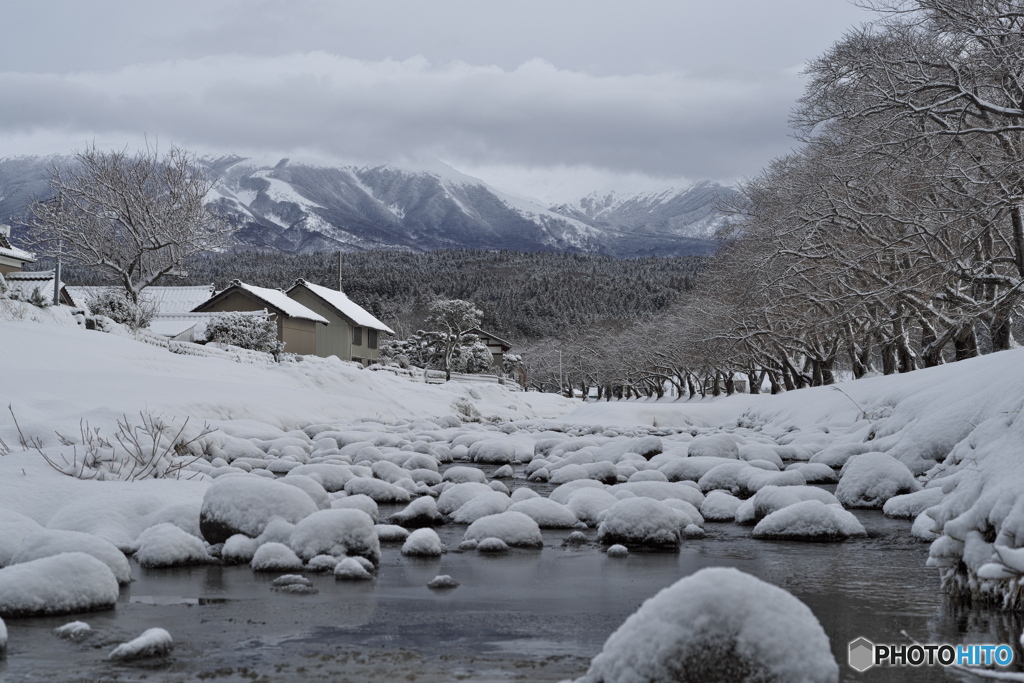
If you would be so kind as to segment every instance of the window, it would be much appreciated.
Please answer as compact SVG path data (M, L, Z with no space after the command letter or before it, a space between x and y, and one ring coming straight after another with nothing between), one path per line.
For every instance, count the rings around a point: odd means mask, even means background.
M363 364L363 359L359 357L352 357L351 360L358 363Z
M378 331L374 329L367 329L367 344L369 349L378 349Z
M362 345L362 333L363 329L359 326L353 326L352 337L352 345Z

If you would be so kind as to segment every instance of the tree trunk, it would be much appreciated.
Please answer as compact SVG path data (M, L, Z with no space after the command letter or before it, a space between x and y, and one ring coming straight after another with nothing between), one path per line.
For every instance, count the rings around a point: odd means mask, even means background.
M955 360L959 361L979 355L978 346L978 341L974 323L970 322L962 326L958 333L954 338Z

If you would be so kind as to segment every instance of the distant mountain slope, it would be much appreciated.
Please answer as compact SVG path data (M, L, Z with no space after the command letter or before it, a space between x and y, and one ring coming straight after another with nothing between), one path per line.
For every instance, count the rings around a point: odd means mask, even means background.
M718 202L736 195L733 189L705 181L687 189L628 195L594 193L574 202L548 208L535 201L505 193L442 164L426 169L406 169L388 165L356 167L293 159L253 159L233 156L203 159L216 183L208 198L209 204L240 223L239 245L301 254L340 249L351 252L378 249L401 249L419 252L447 248L538 250L599 253L618 256L705 254L714 248L710 238L724 218L715 208ZM45 192L45 168L60 158L19 157L0 159L0 221L16 223L31 198Z

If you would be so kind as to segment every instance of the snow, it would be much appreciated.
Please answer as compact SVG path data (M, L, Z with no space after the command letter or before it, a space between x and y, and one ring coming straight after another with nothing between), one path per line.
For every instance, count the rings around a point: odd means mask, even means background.
M805 500L782 508L765 516L753 529L753 538L817 541L830 541L841 540L853 536L866 536L866 531L857 519L850 513L837 504L827 504L817 500Z
M10 564L14 565L60 554L78 552L88 554L104 563L114 575L120 585L131 582L131 570L127 558L118 548L108 541L91 534L73 531L45 529L33 532L24 536L16 551L10 559Z
M619 544L616 544L609 546L606 552L609 557L618 558L624 558L629 555L629 551L626 546Z
M250 564L253 571L262 572L283 572L300 570L303 565L302 560L285 544L278 542L268 542L260 545L254 554Z
M443 515L450 515L476 496L495 493L486 483L466 482L453 485L443 491L438 498L436 504L437 511Z
M74 641L79 641L84 639L93 633L91 626L87 623L82 621L72 621L54 629L54 634L59 637Z
M0 569L0 617L16 617L67 614L108 609L113 608L118 598L119 590L117 579L108 566L91 555L80 552L67 552L13 565Z
M332 500L329 506L332 509L356 509L365 512L376 523L379 516L379 507L374 499L364 494L354 494Z
M124 660L131 660L150 657L160 657L168 655L173 647L173 639L167 631L161 628L150 628L132 640L119 645L109 654L108 659L117 661Z
M368 568L353 557L346 557L337 564L334 570L335 578L339 580L371 580L373 576Z
M427 585L427 587L433 590L444 590L457 588L460 584L459 582L449 575L438 575L431 580Z
M520 512L532 518L540 528L571 528L581 523L575 513L568 507L546 498L537 497L514 503L507 509L511 511Z
M707 568L680 580L648 600L610 636L586 673L577 683L665 683L682 680L761 680L833 683L839 679L839 668L832 654L828 637L809 608L784 590L731 568Z
M441 555L444 551L444 547L438 535L433 529L427 528L420 528L411 533L401 549L403 555L434 557Z
M717 522L732 521L735 519L737 510L741 504L741 500L730 494L723 491L712 491L705 498L700 507L700 512L706 521L713 521Z
M538 548L543 545L543 541L539 526L533 519L523 513L511 511L506 511L501 513L483 517L470 524L465 533L464 539L482 543L486 539L495 538L512 547L534 547Z
M279 518L294 524L319 510L311 497L299 488L248 474L217 478L203 497L200 521L203 536L209 543L221 543L238 532L251 537L259 536L272 519Z
M0 617L0 659L3 659L6 655L8 639L8 634L5 622Z
M208 563L211 559L208 554L204 543L198 538L169 523L162 523L144 530L137 539L138 549L135 554L135 558L142 567L168 567Z
M661 502L651 498L635 497L619 501L605 512L603 520L598 528L598 541L607 545L618 544L629 546L645 546L669 548L677 548L681 540L680 513Z
M378 330L394 335L394 331L353 301L343 292L318 285L303 280L297 283L307 288L326 302L344 316L353 321L356 325Z
M917 491L922 487L907 466L886 453L869 452L851 457L843 467L835 494L840 503L848 507L867 507L880 508L891 498L897 495Z
M326 554L337 556L357 556L364 557L376 566L380 560L380 544L373 518L361 510L355 509L331 509L316 512L305 518L296 525L290 539L290 547L302 558L308 560L317 555Z
M490 492L478 494L461 506L450 515L452 522L459 524L471 524L486 516L501 513L507 510L512 504L510 496L500 492L491 490Z

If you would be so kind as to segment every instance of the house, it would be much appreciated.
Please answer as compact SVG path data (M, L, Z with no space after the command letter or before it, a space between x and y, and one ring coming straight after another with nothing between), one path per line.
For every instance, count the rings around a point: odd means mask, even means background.
M347 297L344 292L307 282L300 278L286 292L288 297L328 320L329 325L316 327L316 355L321 357L336 356L343 360L349 360L368 365L379 359L379 342L381 333L394 335L392 330L367 311Z
M22 271L25 263L35 263L36 259L34 255L26 251L13 247L10 241L10 226L5 224L0 224L0 275L6 276L10 273Z
M266 310L275 315L279 340L285 343L285 351L302 355L311 355L316 354L317 327L329 325L327 319L288 296L281 290L252 286L234 279L227 288L217 293L194 308L192 312L210 312L217 313L243 311L257 311Z
M155 308L154 318L161 318L169 316L178 316L188 313L217 293L212 284L199 286L150 286L140 292L140 301ZM87 307L89 300L108 290L124 291L121 286L72 286L67 288L77 307Z
M493 334L484 331L479 328L473 328L467 331L469 334L475 334L483 344L487 346L492 355L492 367L498 375L502 374L504 359L504 355L512 348L510 343Z
M4 275L7 286L9 297L25 301L32 301L34 297L40 297L48 302L52 302L54 297L54 284L55 274L53 270L47 271L13 271ZM59 291L59 300L60 304L71 306L76 305L67 287L61 281Z

